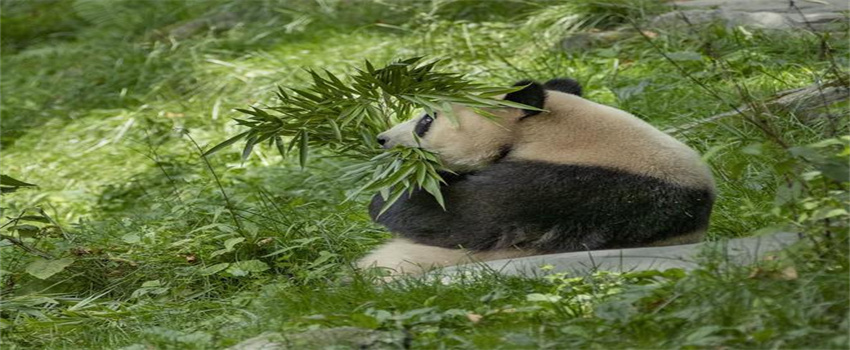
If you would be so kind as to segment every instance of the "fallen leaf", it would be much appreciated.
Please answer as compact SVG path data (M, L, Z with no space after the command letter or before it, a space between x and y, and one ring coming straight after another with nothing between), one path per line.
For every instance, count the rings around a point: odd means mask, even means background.
M789 266L787 267L781 271L781 276L780 274L781 279L788 280L794 280L798 279L799 276L797 271L793 266Z
M483 317L483 316L478 314L472 313L468 313L466 316L471 322L476 323L480 321Z
M84 247L75 247L71 249L71 253L74 255L79 256L88 255L92 254L92 250L90 248Z

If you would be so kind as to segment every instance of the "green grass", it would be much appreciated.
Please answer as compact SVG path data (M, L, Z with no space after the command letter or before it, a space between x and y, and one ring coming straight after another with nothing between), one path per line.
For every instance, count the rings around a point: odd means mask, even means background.
M554 48L570 32L612 28L665 10L650 1L577 1L570 4L456 1L403 3L324 1L3 1L0 143L3 173L40 186L3 196L3 216L12 217L37 206L64 228L62 232L38 222L39 233L4 231L53 256L74 258L73 265L43 281L24 272L37 257L1 240L0 340L4 348L222 348L265 332L291 333L346 326L378 330L386 346L424 348L847 348L848 340L847 215L824 219L824 213L848 207L847 186L809 173L847 162L843 146L804 148L819 155L814 162L795 155L797 148L849 133L846 102L824 110L796 114L778 110L756 115L792 149L786 149L760 128L738 116L702 125L676 136L706 155L718 181L719 196L708 237L713 239L792 229L821 240L818 246L803 244L778 259L746 267L728 267L709 256L699 270L534 278L484 274L449 284L414 278L383 285L351 272L350 264L390 235L369 221L364 200L343 201L358 186L338 178L350 161L316 151L308 168L300 170L297 159L281 159L275 150L259 147L244 163L236 146L210 157L211 173L186 133L205 149L237 133L233 109L269 102L276 85L296 87L306 84L308 67L344 74L368 59L377 63L414 56L445 59L443 68L485 83L508 84L521 79L577 78L585 87L587 98L627 110L665 130L794 88L835 79L834 66L823 54L819 37L807 32L774 33L713 26L683 31L658 30L652 43L637 35L570 53ZM167 34L193 20L213 17L225 28L204 27L187 37L169 39ZM838 69L847 75L847 31L828 37ZM230 27L222 13L231 13L239 24ZM572 14L586 21L557 22Z

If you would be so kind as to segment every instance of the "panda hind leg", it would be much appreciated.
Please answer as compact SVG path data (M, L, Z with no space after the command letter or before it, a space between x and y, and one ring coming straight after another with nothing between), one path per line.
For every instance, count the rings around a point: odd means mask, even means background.
M404 238L396 238L375 249L365 257L358 261L357 267L361 269L375 267L391 269L393 275L408 274L420 274L436 268L470 263L474 262L514 258L539 254L531 250L508 249L474 252L462 249L452 249L420 244Z
M419 274L435 268L454 265L469 262L469 255L467 251L459 249L451 249L420 244L407 239L395 238L379 247L360 260L356 265L362 269L376 267L390 269L393 274Z

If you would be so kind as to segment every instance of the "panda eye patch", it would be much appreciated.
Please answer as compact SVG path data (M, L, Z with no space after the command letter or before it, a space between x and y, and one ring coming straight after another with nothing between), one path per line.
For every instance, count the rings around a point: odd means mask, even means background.
M426 114L418 121L415 127L414 131L418 137L422 137L426 134L430 127L436 115L436 113L433 118L431 115Z

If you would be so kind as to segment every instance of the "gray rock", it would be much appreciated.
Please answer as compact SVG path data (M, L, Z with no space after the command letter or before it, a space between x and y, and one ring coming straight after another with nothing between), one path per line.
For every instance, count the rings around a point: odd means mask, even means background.
M508 275L537 276L548 273L540 267L550 264L555 272L569 272L580 275L599 270L618 272L624 272L640 270L680 268L687 270L695 269L699 264L699 256L706 254L721 254L729 263L740 264L752 263L765 253L780 250L798 240L798 235L794 233L780 233L772 235L693 244L671 246L604 250L543 255L516 259L496 260L478 264L457 266L444 269L440 272L449 276L456 273L467 273L479 270L489 270Z
M779 12L797 12L790 5L791 2L787 0L679 0L674 2L675 6L686 8L720 8L733 11L754 12L766 11ZM849 9L847 0L796 0L793 4L802 12L808 14L814 13L843 11Z
M695 25L718 22L730 27L741 26L763 29L779 29L802 28L812 29L821 31L841 29L847 25L849 17L841 12L849 9L847 0L794 1L795 7L790 7L790 1L784 0L695 0L691 1L678 1L674 4L683 10L661 15L652 20L653 27L674 28L685 26L689 22Z
M829 24L837 24L842 21L846 21L846 17L839 13L820 13L803 16L796 13L785 13L765 11L749 12L721 9L711 10L687 10L670 12L658 16L651 21L651 27L656 28L674 29L694 25L700 25L717 22L729 27L741 26L762 29L787 29L812 26L816 30L830 29Z
M820 31L844 31L850 26L850 17L841 11L848 11L850 3L833 0L795 1L796 7L789 7L789 1L781 0L695 0L691 1L675 1L678 10L655 16L646 28L652 30L683 30L690 26L699 26L715 23L719 23L729 28L740 26L750 28L772 30L786 30L798 28ZM617 41L632 37L638 34L633 28L623 27L616 30L574 33L561 40L557 46L562 50L568 52L580 52L596 46L605 46Z

